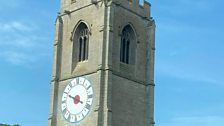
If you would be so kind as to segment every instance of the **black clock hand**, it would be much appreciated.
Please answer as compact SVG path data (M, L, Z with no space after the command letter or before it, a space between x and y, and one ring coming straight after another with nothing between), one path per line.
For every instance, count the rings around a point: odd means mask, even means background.
M76 98L70 95L68 96L71 98L75 101L77 101L81 103L82 105L83 103L83 102Z

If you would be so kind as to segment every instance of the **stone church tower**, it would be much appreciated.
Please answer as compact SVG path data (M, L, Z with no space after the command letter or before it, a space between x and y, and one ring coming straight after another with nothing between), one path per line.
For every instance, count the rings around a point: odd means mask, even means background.
M145 1L141 5L139 0L61 0L61 9L56 21L56 28L54 46L53 71L51 85L51 95L49 119L48 120L49 126L154 126L154 61L155 39L155 23L150 14L151 4Z

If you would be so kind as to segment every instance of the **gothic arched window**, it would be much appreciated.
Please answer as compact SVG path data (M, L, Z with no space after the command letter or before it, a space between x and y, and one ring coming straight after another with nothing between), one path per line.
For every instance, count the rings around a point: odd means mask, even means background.
M120 61L124 63L128 64L132 63L133 65L135 58L135 50L136 46L135 42L136 44L135 39L136 39L135 36L134 32L131 26L129 25L127 25L127 27L126 25L122 31L121 39L120 48Z
M73 65L73 69L74 69L77 63L80 62L86 61L88 60L89 46L89 30L86 24L82 22L80 22L73 33L72 42L73 40L73 50L72 57Z

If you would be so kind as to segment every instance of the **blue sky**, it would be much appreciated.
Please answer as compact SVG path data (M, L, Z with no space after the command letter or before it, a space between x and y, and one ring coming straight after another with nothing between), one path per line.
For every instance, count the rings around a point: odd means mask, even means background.
M157 126L222 126L224 123L224 68L224 42L223 32L224 26L223 24L224 20L224 1L220 0L168 0L164 1L155 0L151 0L152 8L152 14L156 21L157 26L156 33L156 53L155 76L156 89L155 92L155 120ZM0 78L1 82L0 89L0 123L8 123L12 124L17 123L22 124L22 126L47 126L47 122L49 107L49 99L52 58L52 46L54 35L54 23L59 7L59 0L54 1L50 0L0 0L0 10L1 14L0 23Z
M224 10L223 6L224 2L220 0L166 0L168 1L151 0L152 6L152 14L157 22L156 43L157 50L156 51L155 78L156 86L155 107L156 123L160 126L220 126L224 124L224 82L223 84L224 78L224 57L223 59L224 51L223 24L224 20L224 16L223 14Z

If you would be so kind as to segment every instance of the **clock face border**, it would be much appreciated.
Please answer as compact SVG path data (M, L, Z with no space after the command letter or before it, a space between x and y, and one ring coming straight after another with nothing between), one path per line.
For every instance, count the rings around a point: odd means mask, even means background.
M94 100L94 91L93 86L90 80L85 77L81 76L82 77L77 77L73 78L65 84L65 86L62 91L63 91L60 98L60 106L59 104L60 108L61 116L62 116L65 121L66 119L66 122L74 124L79 124L81 122L90 114ZM89 110L85 116L80 120L78 121L72 122L68 119L65 118L64 113L62 109L62 102L63 104L62 98L67 86L70 85L73 80L80 79L80 78L84 78L83 79L88 81L89 82L91 87L92 87L92 101L90 107L89 105ZM66 108L67 110L67 105ZM67 97L69 97L68 95Z

